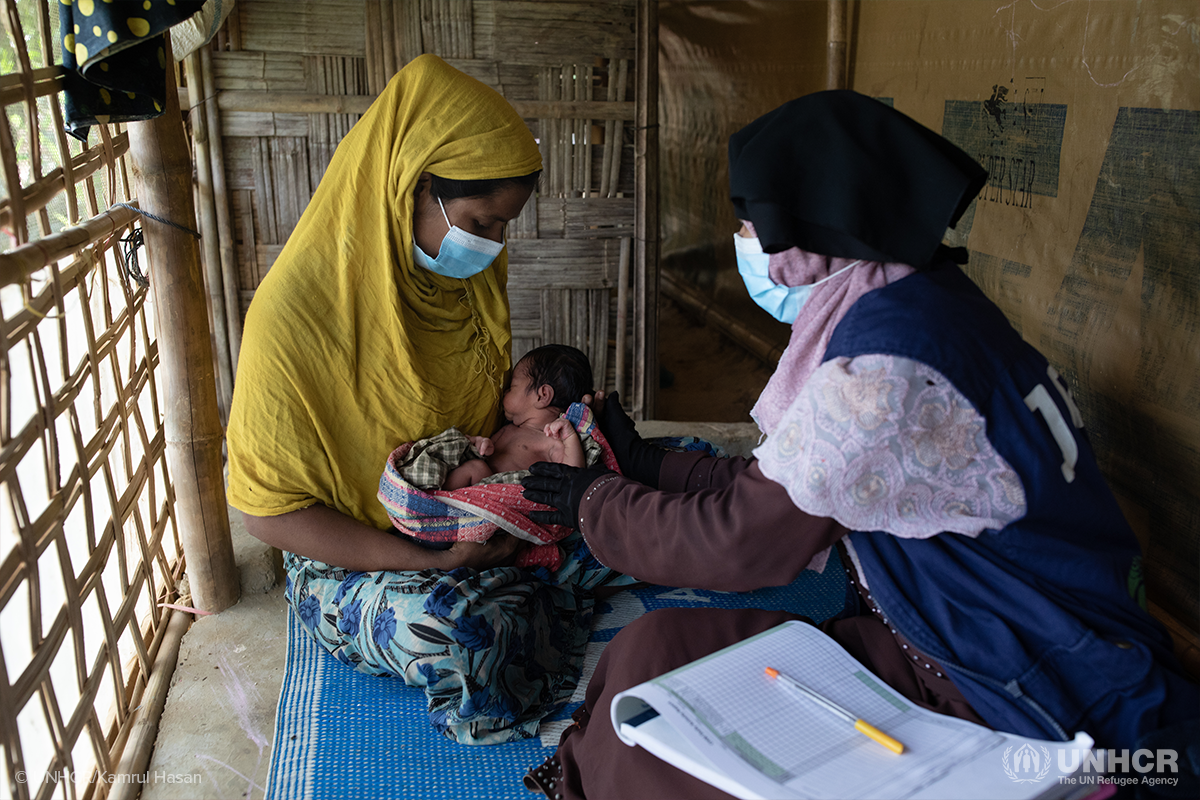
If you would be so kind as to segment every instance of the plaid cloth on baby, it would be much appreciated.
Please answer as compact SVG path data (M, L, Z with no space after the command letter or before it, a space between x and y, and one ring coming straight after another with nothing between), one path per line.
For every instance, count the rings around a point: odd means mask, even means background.
M523 550L516 566L530 567L543 566L555 571L562 562L562 553L555 543L570 534L570 529L558 525L542 526L530 520L527 514L533 510L544 510L549 507L524 499L519 481L527 471L500 473L491 479L507 477L503 482L484 482L452 491L421 487L440 486L449 470L458 465L467 448L452 443L451 429L429 439L402 444L390 455L379 484L378 496L394 526L403 533L428 542L485 541L498 531L507 532L536 545ZM583 403L574 403L563 415L582 436L589 464L601 462L610 469L620 472L615 457L595 422L591 410ZM415 472L409 473L412 450L422 443L422 453L430 455ZM599 448L600 458L594 461L590 447ZM443 441L430 447L430 442L447 436ZM469 446L469 442L459 433L460 440ZM456 450L460 461L451 460Z
M440 490L450 471L469 460L479 458L479 454L472 448L469 438L457 429L452 427L434 436L414 442L398 466L401 476L412 485L426 492ZM586 464L591 466L601 462L604 456L604 449L590 434L579 432ZM529 474L528 469L496 473L481 480L477 485L501 483L519 483L522 478ZM583 416L579 413L572 414L569 407L566 417L578 428L575 420Z

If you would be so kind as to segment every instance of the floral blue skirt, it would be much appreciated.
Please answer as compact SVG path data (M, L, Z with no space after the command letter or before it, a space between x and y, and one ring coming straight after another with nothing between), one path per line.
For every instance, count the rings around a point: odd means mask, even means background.
M577 531L559 543L566 553L562 567L555 572L507 567L478 572L463 568L450 571L354 572L285 552L287 597L309 634L338 659L366 673L402 677L408 685L424 688L430 721L438 731L464 744L492 744L536 736L540 721L568 700L579 681L597 587L616 587L634 584L635 580L602 566L593 556Z

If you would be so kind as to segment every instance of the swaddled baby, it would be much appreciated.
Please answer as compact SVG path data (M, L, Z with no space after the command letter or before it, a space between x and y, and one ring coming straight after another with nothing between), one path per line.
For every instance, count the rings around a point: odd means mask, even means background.
M380 482L379 498L396 528L426 547L443 550L459 540L485 541L498 527L536 544L555 541L562 532L544 529L529 520L525 513L536 505L522 499L520 481L533 463L545 460L585 467L603 462L617 468L587 406L579 401L591 390L592 372L586 354L566 345L548 345L529 352L515 366L511 383L503 398L503 410L509 421L491 437L469 437L453 427L432 437L402 444L390 455Z
M473 455L450 472L441 488L452 490L479 483L496 474L528 469L534 462L547 461L582 467L586 465L584 446L573 425L561 416L569 405L592 393L592 370L587 356L578 349L566 345L552 344L533 349L519 360L513 371L511 383L502 400L503 411L510 424L504 425L490 437L468 437Z

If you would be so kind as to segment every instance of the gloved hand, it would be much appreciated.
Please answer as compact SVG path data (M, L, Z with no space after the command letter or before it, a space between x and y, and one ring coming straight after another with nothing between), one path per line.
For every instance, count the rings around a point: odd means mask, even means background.
M605 475L616 474L602 466L579 468L552 462L537 462L530 467L530 475L522 479L523 498L555 508L550 511L531 511L528 516L533 522L544 525L552 524L565 526L574 529L578 527L579 506L588 487L599 478Z
M651 487L658 488L659 473L666 451L649 444L637 433L635 424L621 406L618 392L614 392L605 398L603 406L597 417L597 423L608 442L624 475Z

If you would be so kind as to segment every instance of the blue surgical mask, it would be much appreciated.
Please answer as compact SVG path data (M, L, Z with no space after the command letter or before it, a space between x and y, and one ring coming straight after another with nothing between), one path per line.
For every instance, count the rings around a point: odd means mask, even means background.
M449 229L442 241L437 258L432 258L427 254L414 242L414 259L418 265L443 276L462 279L469 278L481 272L489 267L505 246L503 242L497 242L470 233L450 223L440 197L438 201Z
M735 234L734 239L738 269L752 299L762 308L784 324L792 324L815 288L845 270L840 270L814 283L791 287L776 284L769 276L769 255L763 251L758 238L745 237ZM862 262L857 261L844 268L848 269Z

